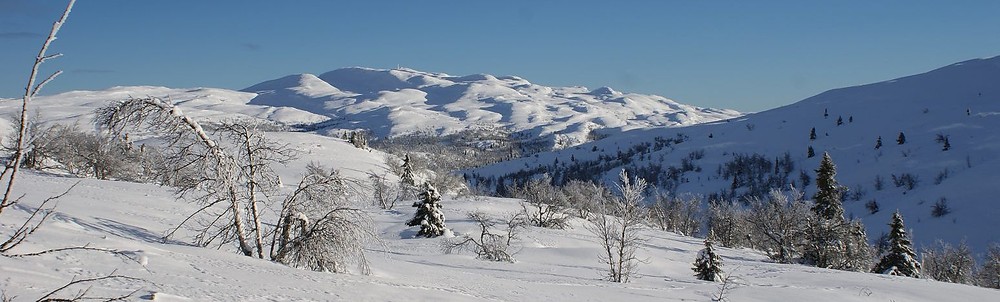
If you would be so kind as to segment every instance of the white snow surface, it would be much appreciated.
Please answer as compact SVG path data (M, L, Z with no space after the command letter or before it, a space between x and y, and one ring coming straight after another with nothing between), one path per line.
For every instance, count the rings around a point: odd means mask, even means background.
M333 118L327 126L344 129L370 129L379 137L419 133L448 134L463 130L501 127L513 132L523 132L529 137L546 137L558 148L580 144L587 140L587 134L594 129L605 129L609 133L638 128L688 125L736 117L742 114L734 110L704 108L682 104L660 96L618 92L606 87L590 90L584 87L550 87L534 84L515 76L496 76L480 74L457 77L441 73L431 73L403 68L389 70L353 67L334 70L317 76L310 74L292 75L254 85L241 91L258 93L249 104L296 108Z
M955 244L965 239L977 253L985 252L989 244L1000 242L1000 232L994 231L1000 223L1000 209L996 201L1000 193L1000 131L1000 56L986 59L974 59L920 74L877 83L831 90L790 105L744 116L737 119L677 128L639 129L580 146L500 163L473 171L486 176L500 176L527 168L550 166L557 160L562 167L604 156L617 159L617 153L639 144L652 143L658 138L689 137L685 142L637 157L626 167L667 166L680 167L680 162L694 151L704 151L704 158L693 162L702 170L685 172L675 193L709 194L729 189L732 182L719 177L717 168L738 154L760 153L773 160L788 151L796 166L790 178L798 183L799 170L813 178L824 151L829 152L837 167L836 180L850 190L846 194L863 191L860 200L847 199L844 204L847 216L861 218L867 227L869 239L874 239L890 230L887 226L894 211L900 210L913 237L915 248L929 247L938 239ZM917 187L909 191L893 185L891 176L909 173L919 178ZM932 217L932 206L941 198L946 198L952 212L942 217ZM615 167L600 177L606 182L613 181L623 165L619 160L604 163ZM942 152L942 144L935 141L937 134L948 136L952 149ZM865 203L876 200L881 211L871 214L866 208ZM884 189L878 191L873 184L877 175L884 180ZM807 199L815 192L815 181L805 188ZM898 146L895 138L903 131L907 142ZM815 141L809 140L809 132L814 126L818 135ZM935 185L936 177L946 170L948 176ZM807 158L808 146L814 147L816 157ZM874 148L879 135L883 144L878 151ZM835 124L839 116L844 124Z
M162 235L197 207L174 197L168 188L151 185L50 176L29 172L24 174L14 192L26 194L24 203L5 212L1 221L4 235L42 198L59 193L79 181L78 186L62 199L52 219L15 253L78 245L126 251L144 265L93 252L64 252L24 258L0 257L0 286L8 296L31 300L74 278L99 276L113 272L146 280L142 281L111 280L94 284L90 294L106 295L127 293L131 289L142 288L131 300L178 301L708 301L718 290L718 283L695 280L691 265L702 245L702 240L660 231L645 230L648 239L637 254L647 261L630 283L620 284L600 280L603 267L596 258L600 252L594 238L577 219L568 230L529 228L522 237L516 263L502 263L477 260L470 254L443 254L439 246L445 238L425 239L412 238L418 228L403 225L412 215L412 208L404 206L388 211L367 208L377 223L377 230L386 245L370 247L368 254L373 272L369 275L324 273L301 270L223 250L190 246L181 238L162 242ZM726 295L733 301L991 301L1000 295L996 290L904 277L827 270L805 266L768 263L763 255L754 251L719 248L725 271L734 275L736 286ZM449 227L458 235L474 232L478 227L463 217L466 212L478 210L497 216L519 209L516 199L476 198L443 200ZM344 152L354 148L344 143ZM350 159L334 162L350 164Z

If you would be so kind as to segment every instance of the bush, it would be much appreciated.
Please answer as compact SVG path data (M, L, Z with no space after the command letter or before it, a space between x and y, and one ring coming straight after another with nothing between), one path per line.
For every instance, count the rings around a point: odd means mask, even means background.
M942 217L950 213L951 211L950 207L949 207L947 199L945 197L941 197L932 207L931 216L937 218Z
M283 203L280 215L281 219L272 239L272 248L271 259L290 266L304 268L316 271L346 272L349 264L355 264L364 274L369 272L368 263L363 250L368 245L379 241L371 218L350 203L344 181L336 171L329 171L317 166L310 165L306 174L295 191Z
M503 219L504 229L498 231L494 229L498 222L488 217L485 213L479 212L467 213L468 218L477 224L480 230L478 238L467 234L457 239L453 239L445 241L444 252L449 253L460 250L470 250L476 254L478 259L501 262L514 262L513 254L510 250L512 241L517 239L520 232L526 225L525 216L521 213L516 213L509 215Z
M913 174L907 173L903 173L898 177L893 173L891 176L893 183L896 187L902 187L907 191L912 190L917 186L919 182L919 178Z

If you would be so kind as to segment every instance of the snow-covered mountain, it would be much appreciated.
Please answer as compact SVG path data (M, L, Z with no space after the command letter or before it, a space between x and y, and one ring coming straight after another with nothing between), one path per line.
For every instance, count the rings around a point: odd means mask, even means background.
M995 199L1000 195L1000 158L1000 57L965 61L925 73L872 84L831 90L793 104L731 120L678 128L641 129L571 148L501 163L468 172L470 176L495 185L497 180L549 173L558 179L584 178L610 181L623 167L642 175L674 193L690 192L727 198L738 198L754 188L803 186L802 175L814 176L823 152L829 152L837 165L837 180L849 189L845 203L848 215L863 218L872 238L884 232L892 212L899 208L913 232L918 248L939 239L955 242L965 239L978 251L983 252L989 243L1000 242L1000 233L989 231L1000 222L1000 210ZM935 204L945 204L951 213L938 217L932 215ZM755 167L741 170L735 167L737 156L745 164ZM804 186L809 197L815 191L814 183ZM905 144L896 143L901 132L905 137ZM809 148L814 149L815 157L808 157ZM816 139L809 139L814 127ZM915 180L909 189L907 178ZM882 145L875 148L880 136Z
M310 74L292 75L254 85L241 91L256 93L250 104L296 108L333 118L325 127L345 129L367 129L381 137L417 133L448 134L470 129L502 129L526 138L545 138L555 149L584 143L593 129L605 129L604 134L639 128L688 125L738 117L740 113L732 110L704 108L681 104L660 96L618 92L606 86L591 90L584 87L548 87L534 84L515 76L496 76L480 74L457 77L441 73L431 73L402 68L389 70L354 67L334 70L317 76Z

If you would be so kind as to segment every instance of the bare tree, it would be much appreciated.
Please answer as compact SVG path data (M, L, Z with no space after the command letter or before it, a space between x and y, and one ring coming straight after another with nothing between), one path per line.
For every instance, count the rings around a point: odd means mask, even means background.
M355 264L363 274L369 273L368 263L363 251L366 245L380 243L371 218L351 203L346 183L336 170L326 170L319 166L312 164L307 167L307 172L297 188L283 203L280 215L281 220L272 240L270 256L272 260L288 265L317 271L346 272L348 264Z
M241 253L247 256L261 255L258 249L257 254L248 236L239 178L242 172L235 158L229 154L193 119L184 114L181 110L169 102L153 97L131 98L99 109L94 122L117 135L123 135L133 129L140 129L152 132L160 136L167 146L167 165L173 169L169 172L173 177L182 178L174 183L178 188L178 194L184 196L195 195L194 199L203 206L182 222L182 226L201 214L210 218L202 220L195 238L198 244L206 246L218 241L222 244L236 242Z
M551 178L545 174L542 178L531 180L522 186L517 188L513 189L514 197L525 200L521 205L523 211L528 218L531 225L541 227L563 229L568 226L568 221L570 217L567 213L567 199L563 191L551 184Z
M746 217L751 231L752 242L758 242L756 248L767 253L770 258L780 263L792 263L800 254L800 247L803 243L803 238L810 211L809 205L803 202L798 192L792 191L793 199L789 200L788 195L779 190L772 190L767 200L761 200L757 197L749 200L751 208Z
M661 230L671 231L686 236L692 236L698 233L701 227L701 199L692 195L686 195L674 197L669 196L661 191L656 197L649 213L653 223L659 226Z
M624 169L620 174L620 182L616 186L621 195L602 204L597 213L589 221L588 230L597 236L602 252L598 258L609 268L606 277L608 281L626 283L636 271L641 260L637 258L635 254L639 246L644 240L640 235L645 216L645 210L641 203L644 198L643 193L647 186L646 181L640 178L630 180Z
M736 248L748 247L750 243L750 231L746 222L747 212L738 205L730 202L720 201L714 201L709 204L708 226L709 230L709 238L725 247Z
M248 210L252 222L257 254L258 258L263 258L263 233L260 209L261 195L266 199L277 191L282 181L272 168L272 164L286 164L297 156L294 152L285 145L278 144L267 139L262 131L258 129L261 124L255 121L228 121L222 123L216 131L218 135L225 138L234 143L240 172L240 183L245 185L244 191L247 199Z
M522 212L515 213L508 215L502 220L503 228L498 231L494 229L499 222L487 216L485 213L477 211L468 213L468 218L478 224L480 234L477 238L468 234L464 235L456 240L449 240L445 241L444 252L451 253L460 250L470 250L477 255L477 258L490 261L507 262L514 262L513 254L510 250L512 241L517 239L520 232L526 225L526 220Z
M562 187L562 189L567 198L568 206L575 209L575 216L586 219L599 207L601 202L607 198L608 193L603 186L599 186L593 182L576 180L572 180Z
M383 209L392 209L396 204L404 199L406 195L405 191L401 186L401 184L394 184L389 181L387 175L380 175L374 172L369 172L368 175L370 182L370 186L372 198L372 203Z

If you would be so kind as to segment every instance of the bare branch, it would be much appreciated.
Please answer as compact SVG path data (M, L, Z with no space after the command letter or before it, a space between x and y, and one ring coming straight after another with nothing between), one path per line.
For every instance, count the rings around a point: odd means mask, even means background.
M55 72L48 77L40 83L36 85L31 94L35 95L48 83L64 72L60 70Z
M31 214L15 232L7 240L0 244L0 254L5 254L10 250L18 246L41 226L53 212L56 206L55 204L50 207L47 207L48 204L66 195L79 184L79 180L62 193L58 195L46 198ZM40 212L42 215L39 219L35 219Z
M77 301L90 300L113 301L121 301L126 299L138 292L138 289L131 292L125 295L114 297L90 297L86 295L89 291L89 287L79 292L73 298L56 298L55 296L60 294L65 290L73 286L77 285L93 283L105 280L116 279L143 282L147 282L146 280L128 276L116 274L117 270L100 277L96 277L79 279L75 279L53 290L35 301L38 302Z

